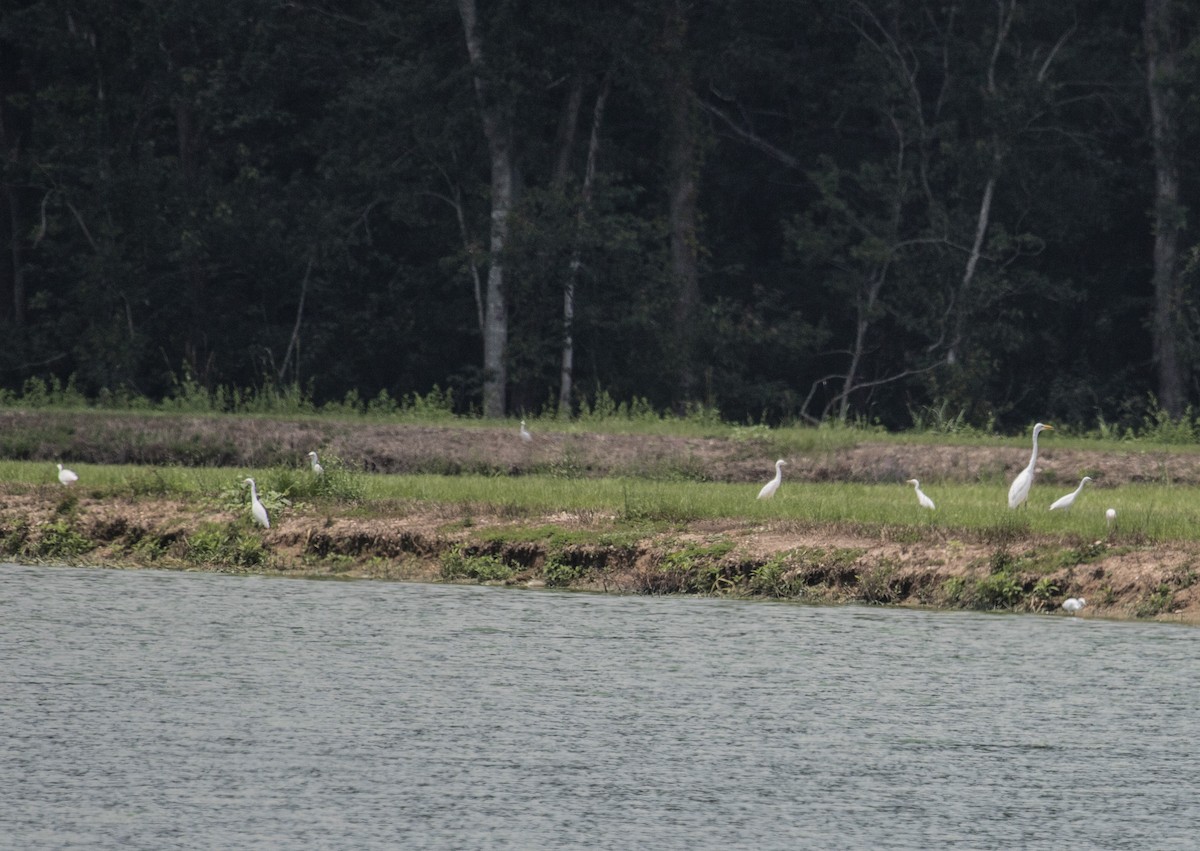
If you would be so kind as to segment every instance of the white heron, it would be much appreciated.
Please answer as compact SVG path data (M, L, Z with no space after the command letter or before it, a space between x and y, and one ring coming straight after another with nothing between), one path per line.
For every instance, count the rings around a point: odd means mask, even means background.
M1016 478L1010 487L1008 498L1009 509L1014 509L1027 499L1034 477L1038 452L1038 436L1042 430L1053 430L1053 426L1039 422L1034 426L1032 436L1032 451L1029 463Z
M58 478L61 484L68 485L78 480L78 477L76 473L69 469L64 469L63 464L57 464L58 474Z
M918 479L908 479L907 484L913 484L920 506L927 509L934 510L935 504L932 499L925 494L920 488Z
M312 472L317 475L323 474L324 470L322 466L319 462L317 452L313 451L306 453L310 459Z
M769 499L777 492L782 480L782 468L786 463L784 459L780 459L775 462L776 472L774 478L764 485L758 494L757 499Z
M1074 491L1057 499L1050 507L1051 511L1059 509L1069 510L1086 483L1094 481L1091 477L1084 476L1079 485Z
M253 518L256 523L266 529L270 529L270 522L265 507L258 497L255 482L253 478L246 478L242 484L249 484L251 491L251 513Z
M1110 507L1105 511L1106 520L1108 528L1111 530L1116 520L1117 514L1116 509Z
M533 438L531 433L527 430L526 422L523 418L520 423L520 429L519 434L522 441L527 443L531 442Z
M1062 603L1062 608L1073 616L1078 612L1083 609L1086 604L1085 598L1075 598L1073 597L1066 600Z

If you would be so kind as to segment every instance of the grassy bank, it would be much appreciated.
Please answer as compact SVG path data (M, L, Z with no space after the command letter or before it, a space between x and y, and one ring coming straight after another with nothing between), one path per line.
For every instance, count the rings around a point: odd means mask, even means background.
M409 413L267 415L78 410L0 410L0 555L17 560L348 577L484 582L635 593L686 593L1021 611L1055 611L1066 596L1087 596L1085 616L1146 617L1200 622L1200 453L1174 431L1136 437L1043 435L1038 478L1027 510L1006 509L1007 482L1028 459L1028 439L975 433L886 435L870 429L736 426L699 416L676 424L644 412L569 423L532 420L533 442L519 441L515 424ZM268 532L250 523L243 478L254 475L273 522ZM780 456L788 460L782 488L770 502L753 498ZM1051 501L1074 488L1082 474L1094 477L1070 513L1046 511ZM916 476L938 506L935 512L921 510L906 479ZM58 460L79 472L80 482L65 488L56 481ZM313 477L304 456L319 450L327 475Z

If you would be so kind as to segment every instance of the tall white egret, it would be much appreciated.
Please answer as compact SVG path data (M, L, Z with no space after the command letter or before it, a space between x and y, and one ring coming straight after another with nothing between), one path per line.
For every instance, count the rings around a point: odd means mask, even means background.
M935 509L935 505L932 499L925 494L920 488L918 479L909 479L906 483L913 485L919 502L920 506L931 510Z
M520 423L520 439L524 442L528 443L532 441L532 434L527 430L526 422L523 418Z
M1072 492L1059 498L1051 505L1049 510L1055 510L1060 509L1069 510L1086 483L1094 481L1089 477L1084 475L1078 487Z
M69 469L65 469L61 463L57 463L58 473L58 478L61 484L68 485L78 480L78 477L76 473Z
M769 499L777 492L782 480L782 466L786 464L786 460L780 459L775 463L776 471L774 478L764 485L758 494L757 499Z
M251 513L253 518L256 523L266 529L270 529L270 522L265 507L258 497L255 482L253 478L246 478L242 484L249 484L251 491Z
M1064 601L1062 605L1063 609L1072 615L1074 615L1081 610L1086 604L1085 598L1075 598L1071 597Z
M1107 527L1111 530L1116 520L1117 514L1115 509L1110 507L1105 512Z
M1053 430L1053 426L1039 422L1033 427L1031 457L1028 465L1024 468L1011 485L1008 496L1008 504L1010 509L1014 509L1027 499L1034 477L1038 452L1038 436L1042 430Z
M312 472L317 475L321 475L324 471L322 466L319 462L317 452L313 451L306 453L310 459Z

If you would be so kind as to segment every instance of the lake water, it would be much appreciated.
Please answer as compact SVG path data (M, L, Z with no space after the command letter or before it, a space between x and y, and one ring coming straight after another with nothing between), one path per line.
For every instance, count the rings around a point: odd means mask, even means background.
M1200 630L1161 624L1119 623L1060 616L1006 616L679 598L628 597L379 582L325 582L197 574L5 566L0 568L0 847L16 849L400 849L1197 848L1200 840Z

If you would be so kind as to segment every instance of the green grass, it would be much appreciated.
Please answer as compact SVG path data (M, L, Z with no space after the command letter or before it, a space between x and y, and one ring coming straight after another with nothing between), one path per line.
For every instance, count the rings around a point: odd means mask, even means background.
M326 494L313 485L306 473L289 468L245 469L72 464L80 479L71 494L95 496L210 498L229 500L246 476L255 476L263 493L274 492L295 502L362 502L365 511L397 501L461 506L465 513L489 511L515 517L566 510L584 518L600 514L624 521L681 524L714 519L849 524L868 532L890 527L971 531L1000 542L1034 534L1105 537L1107 529L1104 513L1109 506L1117 510L1116 537L1130 541L1200 540L1200 488L1152 484L1086 489L1070 513L1047 511L1049 504L1066 490L1065 486L1035 485L1029 507L1011 511L1006 506L1006 484L925 484L924 488L939 506L935 513L919 509L910 486L900 484L807 483L786 481L774 500L755 500L760 484L703 483L626 478L574 479L537 475L515 477L414 475L406 476L343 472L343 486ZM58 488L55 466L40 462L0 461L0 482Z

